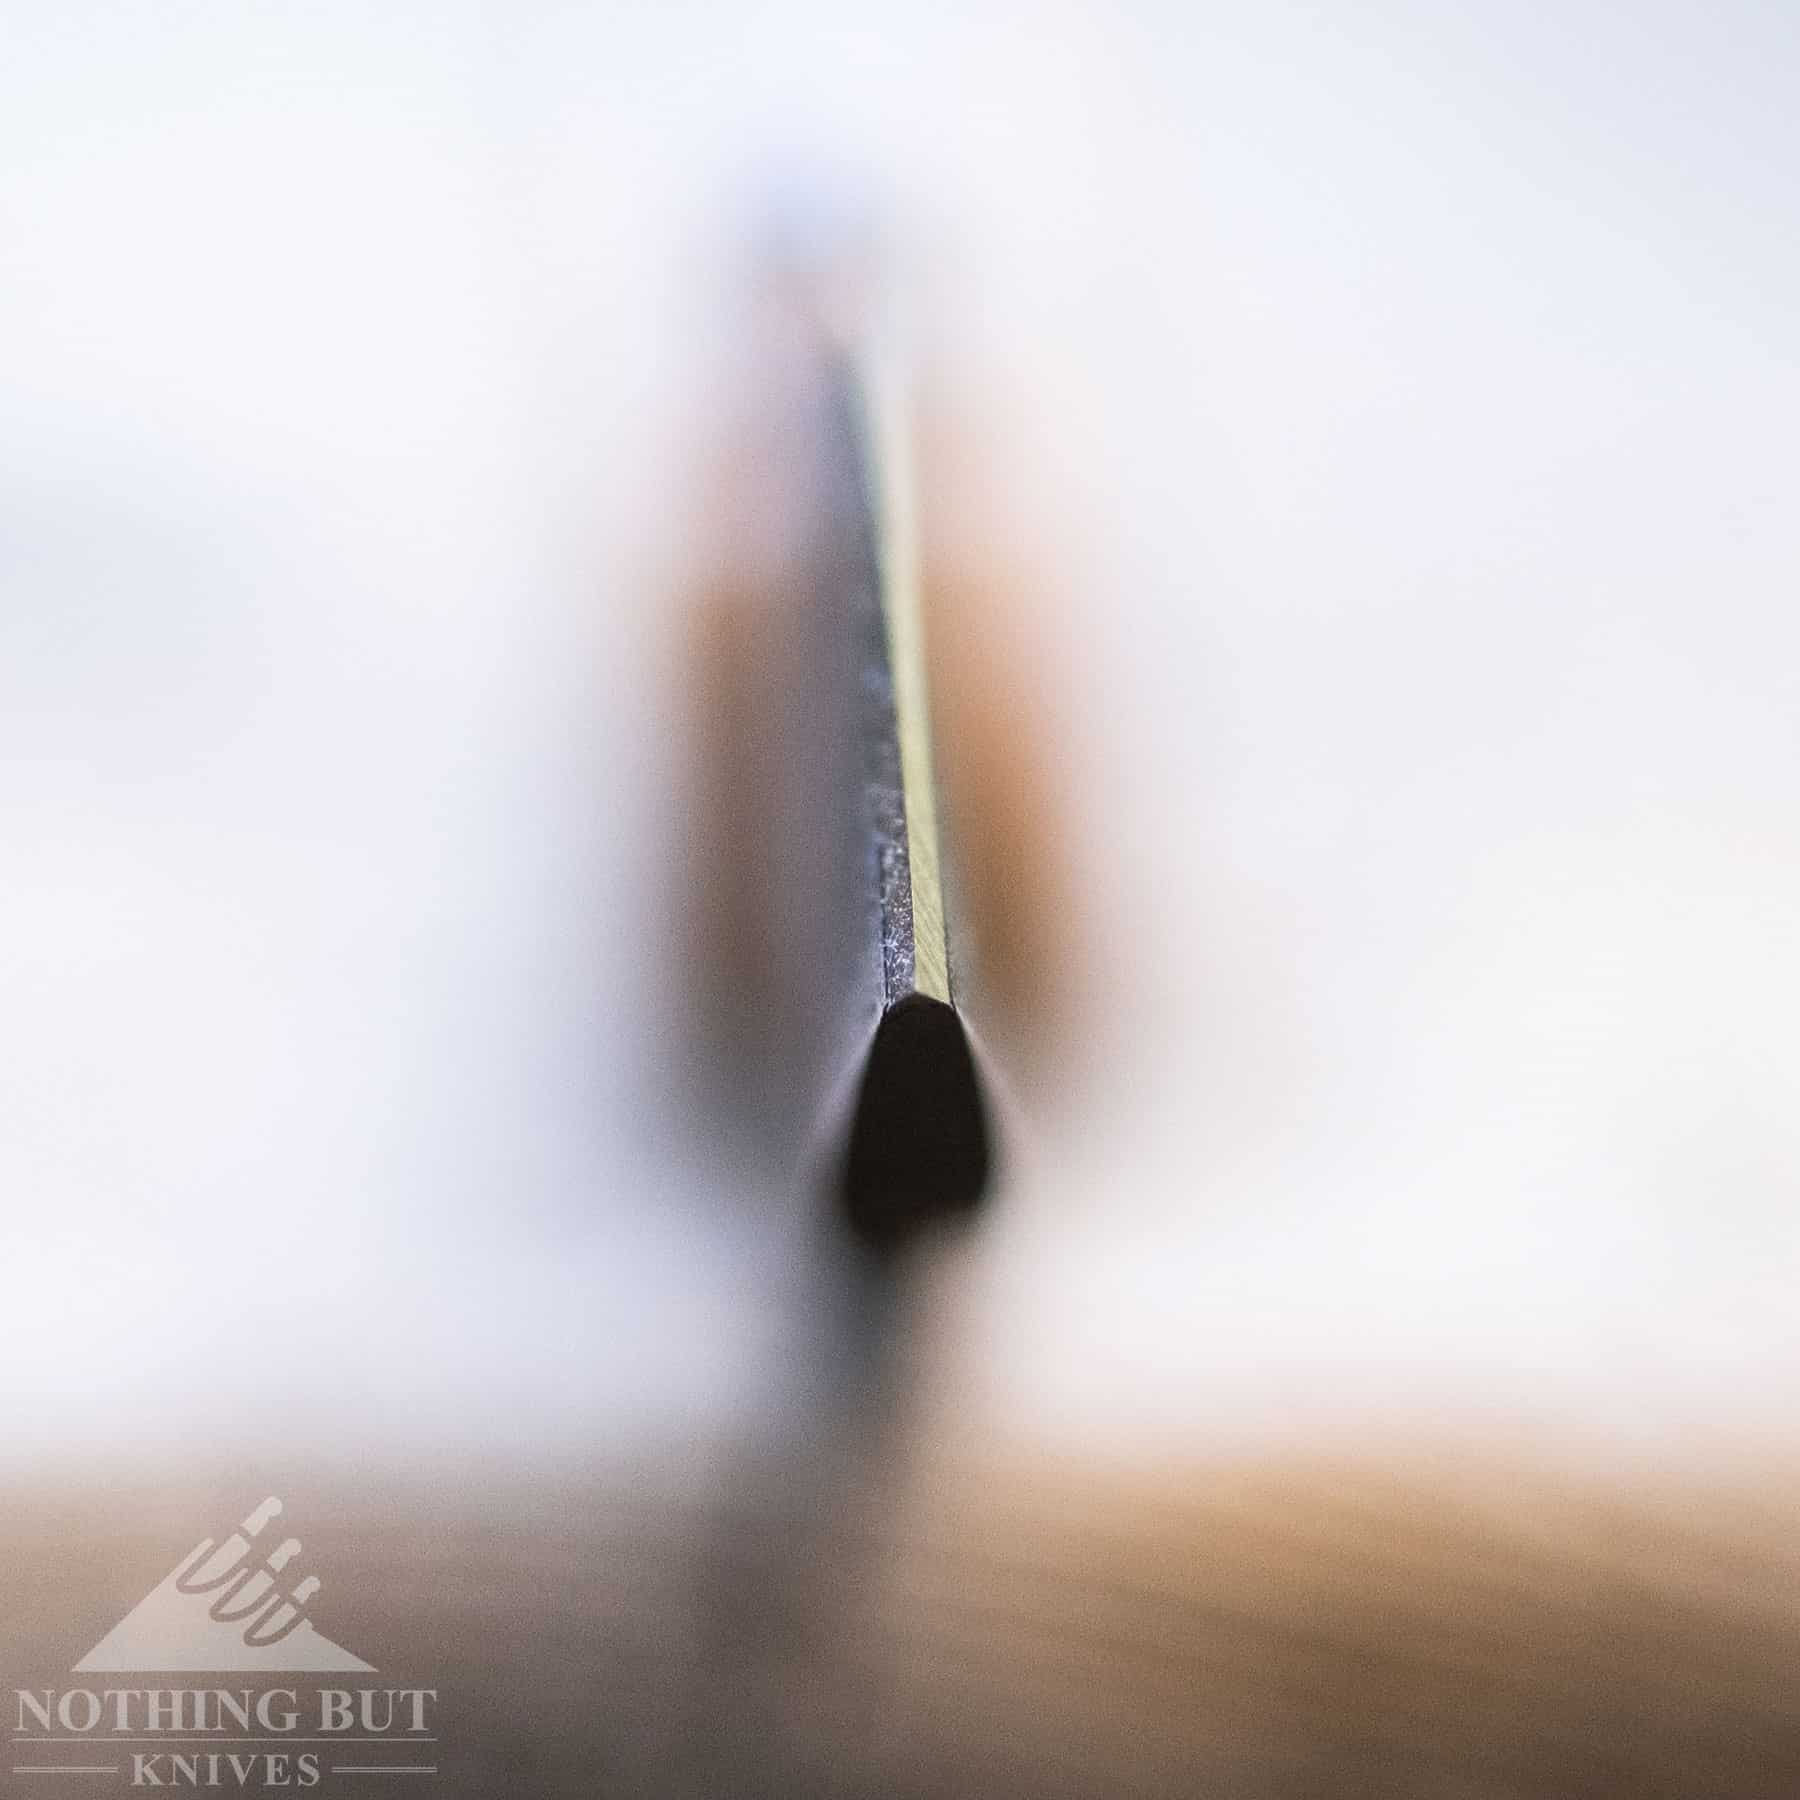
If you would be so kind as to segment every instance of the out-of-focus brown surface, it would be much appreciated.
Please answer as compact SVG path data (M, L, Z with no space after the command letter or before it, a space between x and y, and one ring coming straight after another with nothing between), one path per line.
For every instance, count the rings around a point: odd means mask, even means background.
M1069 601L1074 574L1055 560L1065 534L1042 520L1031 533L992 489L1000 467L1030 468L1034 447L991 427L983 438L945 390L955 376L929 365L922 371L916 442L924 601L934 722L963 970L979 1026L1023 1087L1065 1071L1076 1055L1083 1010L1096 1004L1092 910L1096 883L1080 864L1091 837L1079 828L1070 769L1083 755L1067 705L1072 647L1046 620Z
M1763 1800L1800 1783L1800 1558L1789 1527L1800 1484L1785 1466L1701 1482L1571 1475L1544 1461L1399 1450L1374 1458L1283 1458L1129 1476L1078 1463L936 1454L909 1467L842 1466L823 1493L739 1472L721 1489L692 1467L369 1470L356 1483L309 1481L302 1508L310 1553L328 1575L314 1618L377 1665L376 1683L438 1688L435 1793L568 1795L1091 1796L1529 1800ZM246 1502L242 1485L191 1476L166 1483L11 1483L1 1497L0 1657L9 1685L80 1684L62 1672L188 1544Z

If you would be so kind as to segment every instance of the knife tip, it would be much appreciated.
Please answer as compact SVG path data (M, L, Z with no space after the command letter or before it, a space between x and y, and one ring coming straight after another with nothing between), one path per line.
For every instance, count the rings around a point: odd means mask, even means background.
M846 1220L857 1237L880 1249L894 1248L930 1223L972 1213L988 1185L994 1160L989 1115L967 1030L953 1005L914 992L885 1008L867 1053L853 1110L840 1177L840 1195Z

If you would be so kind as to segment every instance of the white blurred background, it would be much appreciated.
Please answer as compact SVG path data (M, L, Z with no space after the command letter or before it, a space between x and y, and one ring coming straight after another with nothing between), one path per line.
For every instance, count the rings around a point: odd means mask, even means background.
M1010 1187L943 1283L934 1367L964 1426L1128 1456L1404 1425L1565 1429L1577 1443L1664 1456L1782 1430L1795 1400L1799 1017L1800 511L1786 501L1800 446L1800 14L1760 4L1009 6L10 4L0 11L0 1223L0 1455L17 1460L224 1432L528 1446L683 1432L736 1406L781 1364L791 1244L727 1204L736 1175L672 1129L656 1092L666 968L650 953L673 771L668 563L736 208L767 165L839 167L886 196L1008 521L1052 567L1033 678L1057 690L1098 1036L1089 1074L1033 1107Z

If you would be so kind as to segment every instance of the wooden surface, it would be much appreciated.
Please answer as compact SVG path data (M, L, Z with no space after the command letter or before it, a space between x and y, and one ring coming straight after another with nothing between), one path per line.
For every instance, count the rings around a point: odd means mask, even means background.
M959 1458L874 1473L837 1466L819 1487L748 1453L716 1467L375 1467L291 1497L327 1586L314 1617L379 1668L375 1681L439 1689L435 1779L354 1783L353 1791L544 1795L1092 1796L1366 1796L1388 1800L1774 1796L1800 1780L1800 1558L1789 1527L1798 1486L1791 1470L1705 1485L1585 1480L1516 1461L1273 1461L1124 1478L1077 1465ZM79 1683L61 1671L190 1540L243 1503L243 1482L96 1472L82 1483L12 1482L1 1496L0 1656L9 1686Z

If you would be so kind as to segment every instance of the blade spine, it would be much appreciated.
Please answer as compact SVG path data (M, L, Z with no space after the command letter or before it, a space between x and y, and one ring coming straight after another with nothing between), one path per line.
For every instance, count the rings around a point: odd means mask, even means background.
M852 364L865 487L873 532L880 608L891 683L893 718L898 745L913 956L913 992L953 1006L951 990L920 585L916 509L904 380L893 345L873 337L859 347Z

